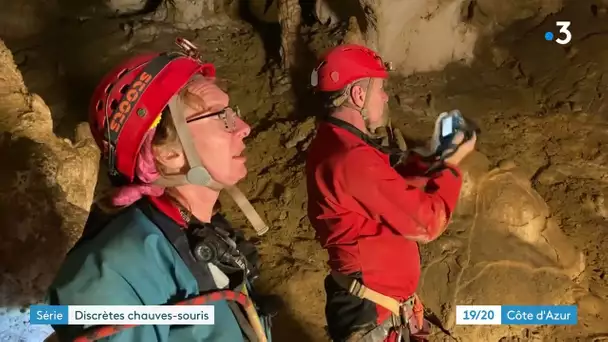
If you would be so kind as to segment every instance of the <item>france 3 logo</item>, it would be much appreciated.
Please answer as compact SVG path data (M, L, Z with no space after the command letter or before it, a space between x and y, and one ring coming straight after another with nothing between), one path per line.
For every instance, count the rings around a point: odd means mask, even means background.
M572 35L569 29L571 22L569 21L557 21L555 26L559 27L558 35L555 35L551 31L546 32L544 36L546 41L554 41L559 44L562 45L568 44L572 40Z

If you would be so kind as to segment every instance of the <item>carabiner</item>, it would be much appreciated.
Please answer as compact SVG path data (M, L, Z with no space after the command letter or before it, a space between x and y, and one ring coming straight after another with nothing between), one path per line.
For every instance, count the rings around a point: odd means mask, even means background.
M197 47L191 42L184 38L180 37L178 37L175 42L187 55L193 58L198 59L200 54Z

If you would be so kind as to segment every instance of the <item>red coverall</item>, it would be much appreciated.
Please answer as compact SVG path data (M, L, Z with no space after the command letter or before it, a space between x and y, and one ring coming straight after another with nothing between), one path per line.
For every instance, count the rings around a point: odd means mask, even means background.
M361 272L363 282L367 287L398 300L404 300L413 295L417 288L420 275L420 256L417 242L428 242L437 238L444 230L450 218L458 199L461 185L460 171L452 166L437 172L430 177L415 177L421 173L414 162L405 164L403 168L397 170L390 166L388 156L345 129L323 121L318 128L317 134L309 148L306 168L308 196L308 216L317 234L317 238L329 254L329 265L333 270L346 274ZM391 315L389 311L376 305L376 323L381 323Z

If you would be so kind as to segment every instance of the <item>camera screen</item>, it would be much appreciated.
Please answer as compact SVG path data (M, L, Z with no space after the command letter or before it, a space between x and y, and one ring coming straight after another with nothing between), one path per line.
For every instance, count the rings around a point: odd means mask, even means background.
M442 137L445 137L451 135L453 131L453 117L451 116L445 117L447 118L442 119L441 126L441 133Z

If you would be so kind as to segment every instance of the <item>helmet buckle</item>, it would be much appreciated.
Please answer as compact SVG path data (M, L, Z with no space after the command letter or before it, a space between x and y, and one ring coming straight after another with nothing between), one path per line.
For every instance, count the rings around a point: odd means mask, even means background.
M187 172L186 178L189 183L204 186L208 185L211 180L211 177L207 170L202 166L196 166L192 168Z

